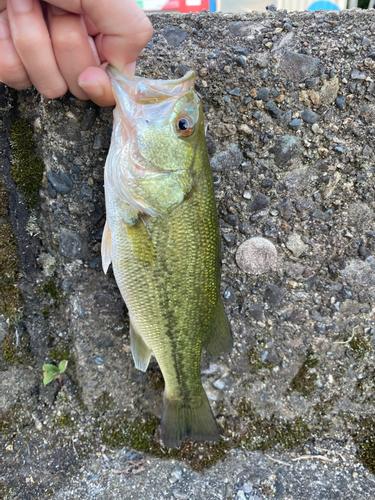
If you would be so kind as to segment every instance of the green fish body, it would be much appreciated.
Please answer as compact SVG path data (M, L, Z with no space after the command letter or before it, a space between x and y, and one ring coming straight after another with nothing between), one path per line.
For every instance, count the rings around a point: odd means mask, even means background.
M167 447L177 447L185 437L215 441L220 438L218 429L201 382L201 353L203 347L209 356L218 356L231 349L232 339L220 292L220 240L211 171L206 147L202 106L194 88L195 72L190 72L179 80L164 81L136 78L131 82L110 66L107 71L110 77L117 105L114 111L114 124L111 145L105 168L106 222L102 243L103 268L106 272L111 261L119 288L129 311L131 349L136 367L145 372L153 351L164 377L165 387L160 436Z

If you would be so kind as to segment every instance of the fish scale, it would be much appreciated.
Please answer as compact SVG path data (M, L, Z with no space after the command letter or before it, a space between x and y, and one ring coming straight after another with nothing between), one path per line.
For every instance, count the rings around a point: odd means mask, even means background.
M103 266L105 272L111 260L118 286L128 308L131 327L131 349L137 367L145 371L152 351L157 359L165 381L165 388L161 427L162 439L167 446L178 446L182 439L189 436L199 439L218 440L219 433L201 382L200 368L202 347L211 355L218 355L230 349L232 340L220 293L220 242L211 171L206 148L201 104L193 89L194 81L193 72L180 80L171 81L128 80L113 69L108 69L117 103L111 148L106 162L105 185L107 220L102 242ZM180 136L177 128L180 115L193 124L190 136ZM147 99L148 84L152 93L158 84L161 89L159 96L163 106L159 108L157 98L151 105ZM142 81L142 98L137 97L137 83ZM169 146L163 153L159 147L167 141ZM138 169L143 175L132 175ZM170 114L161 117L161 110ZM127 155L128 150L138 154ZM119 179L125 181L119 187Z

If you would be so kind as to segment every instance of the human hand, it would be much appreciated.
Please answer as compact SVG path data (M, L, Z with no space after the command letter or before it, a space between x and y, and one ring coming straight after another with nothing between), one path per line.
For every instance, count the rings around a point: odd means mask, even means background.
M33 84L40 93L49 98L56 98L65 94L67 90L80 99L90 99L102 107L114 104L114 100L109 79L104 70L107 61L129 78L133 76L137 57L152 36L152 25L135 0L48 0L44 2L37 0L0 0L0 81L18 90L25 89Z

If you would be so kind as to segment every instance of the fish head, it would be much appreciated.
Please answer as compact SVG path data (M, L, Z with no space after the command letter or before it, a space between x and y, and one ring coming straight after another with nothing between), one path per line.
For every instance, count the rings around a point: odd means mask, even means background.
M165 217L179 206L190 191L194 181L195 170L200 162L196 161L198 145L205 142L203 112L201 103L198 96L194 90L195 72L190 71L181 79L168 81L137 78L129 80L109 65L107 72L110 77L117 105L114 112L114 124L110 154L114 161L107 161L106 170L106 182L111 182L118 195L138 210L153 216L159 215Z

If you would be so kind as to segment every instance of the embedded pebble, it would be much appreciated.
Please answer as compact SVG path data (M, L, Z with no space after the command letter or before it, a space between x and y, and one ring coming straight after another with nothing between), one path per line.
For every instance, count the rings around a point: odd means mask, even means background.
M256 275L264 273L272 269L277 263L277 252L275 246L271 242L264 238L260 237L254 237L241 244L238 249L236 255L236 261L240 269L250 274L254 274Z
M310 110L305 110L301 115L304 122L312 124L315 123L317 121L318 115L314 112Z
M64 194L70 192L73 186L73 183L68 175L64 172L60 171L56 173L51 170L47 172L47 178L51 185L54 190L59 193Z
M297 257L301 255L307 250L308 246L302 241L301 236L295 233L293 233L289 235L289 236L286 243L287 248Z

